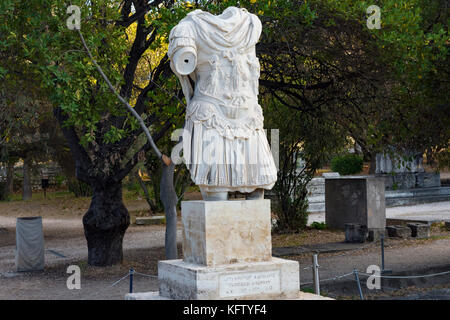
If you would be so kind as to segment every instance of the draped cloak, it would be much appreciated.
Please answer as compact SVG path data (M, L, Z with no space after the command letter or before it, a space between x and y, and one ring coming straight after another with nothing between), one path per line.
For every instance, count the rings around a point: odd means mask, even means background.
M183 136L183 158L190 172L192 180L204 190L210 192L232 191L251 192L258 188L271 189L276 181L277 173L274 161L263 126L262 108L258 103L258 81L260 73L260 67L255 50L255 46L259 39L262 27L259 19L245 9L229 7L220 15L216 16L201 10L196 10L188 14L170 33L168 54L171 60L171 67L179 79L187 102L186 119ZM179 63L176 53L183 49L194 55L196 62L195 69L192 73L185 75L178 73L175 64Z

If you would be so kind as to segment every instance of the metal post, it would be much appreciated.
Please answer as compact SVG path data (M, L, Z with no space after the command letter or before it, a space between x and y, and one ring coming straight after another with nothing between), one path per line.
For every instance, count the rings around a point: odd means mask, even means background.
M385 258L384 245L384 241L385 237L384 234L381 234L380 238L381 250L381 264L382 262L381 271L381 275L385 274L389 274L392 273L392 270L386 270L385 267Z
M354 269L355 280L357 284L357 286L359 293L361 301L362 300L364 300L364 296L363 295L361 286L358 273L357 269Z
M315 292L317 295L320 295L320 288L319 273L318 268L319 270L318 258L318 254L313 254L312 259L313 280L314 284Z
M133 279L134 269L130 269L129 272L130 278L129 289L129 293L132 293L133 291Z
M382 272L384 272L385 268L384 251L384 236L382 233L380 239L381 247L381 251L382 267Z

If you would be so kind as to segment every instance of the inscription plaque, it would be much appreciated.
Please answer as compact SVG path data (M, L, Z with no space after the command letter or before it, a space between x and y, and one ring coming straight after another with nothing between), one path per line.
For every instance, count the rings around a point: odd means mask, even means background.
M219 278L220 297L230 297L250 295L262 294L281 293L280 282L280 273L278 269L274 271L269 271L246 273L238 273L221 275Z

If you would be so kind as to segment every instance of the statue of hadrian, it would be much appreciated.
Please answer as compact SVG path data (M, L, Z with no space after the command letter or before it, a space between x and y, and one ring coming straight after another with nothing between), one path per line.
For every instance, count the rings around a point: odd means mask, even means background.
M262 26L258 17L244 9L229 7L222 14L217 16L201 10L196 10L190 13L175 26L170 32L168 54L171 60L171 68L179 79L187 102L186 119L183 136L183 157L192 179L201 189L204 200L228 200L228 192L238 191L246 194L247 199L259 199L264 197L264 189L271 189L276 182L277 172L274 161L263 126L262 108L258 103L258 81L260 73L260 67L255 50L255 46L259 39Z

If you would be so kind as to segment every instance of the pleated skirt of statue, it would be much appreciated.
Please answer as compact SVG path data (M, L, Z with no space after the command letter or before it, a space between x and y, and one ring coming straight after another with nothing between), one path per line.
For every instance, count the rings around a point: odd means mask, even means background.
M205 191L211 192L238 191L245 193L251 192L258 188L271 189L277 180L277 172L264 130L254 130L245 138L235 137L231 139L223 136L214 128L206 128L201 121L194 121L187 119L185 125L183 137L183 157L191 175L191 179Z

